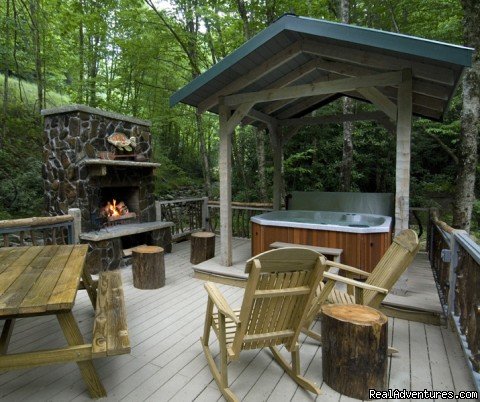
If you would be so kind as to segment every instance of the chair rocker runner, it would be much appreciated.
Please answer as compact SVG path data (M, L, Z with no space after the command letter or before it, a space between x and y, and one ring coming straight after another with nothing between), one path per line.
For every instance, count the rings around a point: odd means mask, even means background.
M247 260L245 272L249 274L241 308L238 312L233 310L218 289L213 283L206 283L205 288L208 294L208 299L204 332L201 342L211 371L220 391L229 402L238 400L228 384L227 363L239 358L241 350L269 347L275 359L290 376L303 388L319 395L321 390L312 382L300 375L300 360L297 340L308 311L308 307L314 302L315 292L322 278L327 260L320 254L311 250L299 248L284 248L265 252ZM220 348L220 368L216 365L208 343L211 327L216 334ZM277 349L277 345L283 345L291 353L292 363L287 362Z
M321 335L309 329L320 311L321 306L326 303L352 304L356 303L378 309L381 303L400 277L412 262L419 249L419 240L415 231L408 229L401 232L394 238L392 243L371 273L346 265L330 261L326 262L327 267L334 267L349 274L366 277L366 282L361 282L328 272L324 272L324 277L327 281L319 285L314 302L309 310L302 332L316 340L321 342ZM355 293L351 294L339 291L334 288L337 281L355 288Z

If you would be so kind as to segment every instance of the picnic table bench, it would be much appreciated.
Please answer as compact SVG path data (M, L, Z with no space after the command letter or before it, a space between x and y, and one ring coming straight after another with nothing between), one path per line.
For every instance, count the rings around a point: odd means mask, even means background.
M76 362L91 396L96 399L107 395L92 362L93 358L129 353L130 349L121 276L119 271L101 272L97 283L83 270L88 245L51 245L47 246L15 247L0 248L0 320L5 320L0 338L0 370L12 370L29 368L59 363ZM40 315L56 315L68 346L61 348L11 354L7 354L9 342L12 336L15 320ZM81 276L89 294L90 298L96 309L92 343L85 343L72 311Z

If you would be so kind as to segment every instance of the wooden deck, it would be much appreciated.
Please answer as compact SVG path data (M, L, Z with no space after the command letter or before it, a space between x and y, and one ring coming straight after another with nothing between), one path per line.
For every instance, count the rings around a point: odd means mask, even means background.
M108 401L192 401L209 401L222 400L210 373L199 340L203 327L206 299L202 281L193 279L189 261L190 243L184 242L174 245L172 254L166 254L166 286L157 290L140 290L133 288L130 268L122 269L132 350L131 354L95 360L94 364L108 393ZM390 344L400 350L400 354L390 359L389 376L389 387L410 390L474 390L460 347L454 334L447 328L396 319L389 319ZM66 364L0 374L0 400L5 401L90 401L76 364ZM313 396L299 388L272 359L268 351L248 351L243 353L239 361L229 364L230 387L245 401L312 401ZM10 352L39 348L50 348L64 346L58 323L53 316L18 320L12 338ZM323 402L352 400L336 393L322 382L322 348L301 334L301 360L303 371L321 386L324 393L316 399ZM73 312L86 339L91 340L94 316L90 302L85 292L79 292ZM238 307L244 289L219 285L229 301ZM217 351L215 338L212 334L213 351ZM235 239L235 246L240 246L243 242Z

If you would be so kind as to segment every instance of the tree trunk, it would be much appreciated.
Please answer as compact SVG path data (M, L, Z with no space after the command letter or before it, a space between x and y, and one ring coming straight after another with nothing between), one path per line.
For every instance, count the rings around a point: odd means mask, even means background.
M351 190L351 181L353 166L353 143L352 139L353 129L353 122L343 122L343 149L342 153L341 176L341 186L340 184L341 191L347 192ZM343 114L351 114L353 110L353 100L344 96L343 101Z
M251 38L251 34L249 25L249 21L247 12L247 8L245 3L244 0L237 0L237 6L241 19L243 23L243 27L244 39L247 40Z
M165 283L164 249L156 246L138 246L132 250L132 274L134 287L140 289L157 289L163 287Z
M210 232L197 232L192 234L190 239L191 243L191 247L190 262L195 265L205 261L214 257L215 251L215 234Z
M352 139L353 129L353 122L343 122L343 146L341 170L341 182L340 189L347 192L351 190L351 181L353 165L353 143ZM349 9L350 7L349 0L340 0L340 11L341 21L348 24L350 22ZM343 101L343 114L351 114L353 111L353 100L344 96Z
M467 70L463 80L463 107L461 123L461 131L459 151L459 167L457 175L453 220L453 227L469 231L473 205L475 198L475 186L477 159L477 141L480 110L480 55L478 51L480 47L480 3L476 0L461 0L464 13L464 33L466 45L473 47L477 50L474 54L472 67Z
M38 0L30 0L30 11L32 26L32 33L34 46L35 58L35 73L37 88L37 99L38 103L37 108L39 112L45 106L44 101L44 84L42 68L42 56L40 31L41 23L40 9L40 5Z
M85 66L84 43L84 32L83 19L84 15L83 0L79 1L80 12L79 35L78 40L79 49L78 53L79 59L79 68L78 77L79 81L77 98L79 103L83 104L84 100L84 73Z
M211 185L210 166L209 159L207 151L205 137L205 133L203 129L203 122L202 115L196 114L196 121L199 140L203 175L204 179L204 186L205 194L208 198L211 193Z
M264 131L254 128L256 136L256 150L258 166L258 186L260 194L260 198L262 202L266 202L267 200L266 178L265 167L265 152L264 135Z
M354 304L350 305L334 304L322 306L322 323L321 327L322 349L322 369L324 382L337 392L358 399L369 399L369 389L383 390L387 389L387 369L389 361L387 356L388 330L388 320L384 314L370 307Z
M93 107L97 107L96 85L98 70L98 48L100 40L98 33L90 36L89 40L90 44L90 49L88 75L88 105Z
M3 147L3 143L5 138L7 138L7 126L8 104L8 97L9 93L8 82L9 74L10 66L9 68L10 46L10 0L6 0L5 29L5 49L6 53L4 59L4 82L3 105L3 125L2 132L0 135L0 151Z

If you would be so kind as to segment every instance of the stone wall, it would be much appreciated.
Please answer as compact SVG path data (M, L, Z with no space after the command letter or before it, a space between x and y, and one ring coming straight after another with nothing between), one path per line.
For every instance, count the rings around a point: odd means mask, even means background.
M64 107L42 111L45 121L42 176L44 181L45 199L45 211L47 215L58 215L67 214L69 208L80 208L82 213L82 231L93 230L92 216L98 209L100 187L105 186L139 186L140 222L155 220L155 211L153 191L153 168L120 169L109 167L107 176L92 176L89 172L90 167L85 165L82 161L99 158L101 152L115 152L115 147L107 142L107 137L115 132L122 132L128 137L134 136L137 141L135 152L139 161L149 161L152 153L151 143L150 122L80 105L73 105Z

